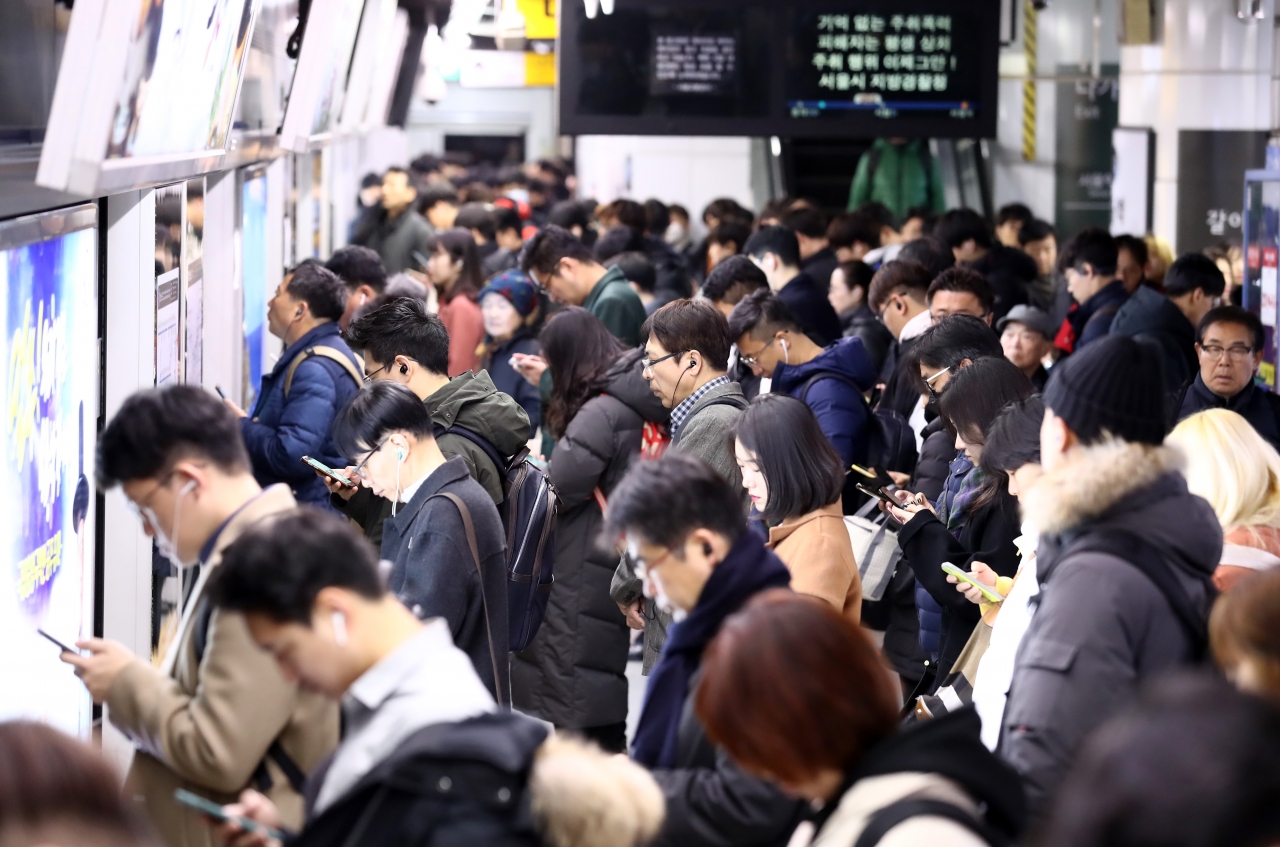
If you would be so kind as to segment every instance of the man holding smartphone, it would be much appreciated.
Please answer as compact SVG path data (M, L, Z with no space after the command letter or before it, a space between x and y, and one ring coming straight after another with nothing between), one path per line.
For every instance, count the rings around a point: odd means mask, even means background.
M255 787L272 798L286 820L296 825L302 818L301 778L338 744L338 719L335 705L287 680L271 657L255 645L242 615L213 608L205 596L205 585L221 561L222 551L251 526L296 506L287 485L258 486L234 414L213 396L194 386L176 386L139 392L128 398L102 434L97 472L99 485L106 490L119 485L162 552L189 575L185 581L191 583L173 639L162 645L163 663L159 668L116 642L91 638L76 643L90 655L62 654L62 660L74 666L96 703L106 704L108 719L137 745L127 787L166 844L211 845L212 841L197 812L175 802L175 790L182 788L223 803L232 801L244 788Z

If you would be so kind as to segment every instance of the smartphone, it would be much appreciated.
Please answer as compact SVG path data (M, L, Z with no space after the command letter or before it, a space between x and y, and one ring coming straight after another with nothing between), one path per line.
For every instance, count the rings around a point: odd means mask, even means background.
M358 484L343 476L327 466L309 456L303 456L301 461L321 473L333 479L346 486L354 487Z
M174 796L175 800L219 822L234 822L246 831L260 833L270 838L283 841L283 834L278 830L241 816L229 815L225 812L224 807L198 795L184 789L176 789Z
M969 573L962 570L950 562L945 562L940 566L945 573L955 577L959 580L978 588L984 598L990 602L995 603L1001 602L1005 598L991 587L978 581Z
M62 649L62 651L70 653L74 655L81 655L81 651L76 648L68 645L43 630L38 628L37 633Z
M215 385L215 390L221 399L226 400L227 398L224 391L222 390L220 386Z
M874 481L875 487L880 488L895 485L893 479L887 474L883 472L865 468L855 463L850 466L852 471L870 480Z
M902 505L881 487L879 490L874 490L860 483L856 483L856 488L863 493L873 498L879 499L892 506L899 507L899 509Z
M414 259L421 267L423 271L427 270L429 261L428 258L419 251L415 250L411 252Z

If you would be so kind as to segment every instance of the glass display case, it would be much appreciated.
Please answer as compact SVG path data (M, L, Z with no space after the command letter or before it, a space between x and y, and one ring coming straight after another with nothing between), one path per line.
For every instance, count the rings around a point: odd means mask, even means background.
M1267 169L1245 171L1243 218L1243 248L1244 252L1243 305L1259 316L1265 328L1264 353L1258 376L1260 382L1276 392L1277 344L1277 324L1280 320L1280 306L1277 299L1278 269L1280 265L1280 146L1267 146Z

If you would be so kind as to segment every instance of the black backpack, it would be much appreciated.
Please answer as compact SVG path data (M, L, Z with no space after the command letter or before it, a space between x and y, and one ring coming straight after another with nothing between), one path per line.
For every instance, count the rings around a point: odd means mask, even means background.
M508 459L501 456L489 440L469 429L455 425L447 428L435 425L436 438L446 433L458 435L479 446L503 475L504 500L499 510L506 536L509 652L523 651L534 638L543 619L554 580L554 529L558 508L558 495L543 470L532 463L527 446Z
M880 471L892 471L910 474L914 472L918 456L914 434L905 418L896 410L885 408L871 409L863 395L861 387L847 374L832 370L819 372L808 378L802 386L798 399L807 403L807 395L813 383L826 378L834 378L846 384L863 405L873 425L870 429L866 461L869 466Z

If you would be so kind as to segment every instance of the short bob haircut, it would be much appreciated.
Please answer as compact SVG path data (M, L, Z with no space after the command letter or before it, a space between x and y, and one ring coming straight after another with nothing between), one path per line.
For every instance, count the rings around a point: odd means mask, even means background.
M868 636L826 602L779 588L756 595L745 608L727 619L703 656L701 681L695 698L695 712L713 743L723 748L746 771L792 784L802 783L826 768L846 773L874 746L895 733L901 693Z
M995 418L986 431L980 466L989 475L1006 477L1028 464L1037 464L1041 463L1040 432L1045 411L1043 399L1037 394L1013 403L1003 409Z
M378 558L371 544L354 530L347 519L311 508L298 508L252 526L226 549L209 585L212 602L222 609L262 615L277 623L297 623L310 627L316 598L322 589L331 587L344 588L366 599L377 600L387 591L378 573Z
M646 321L641 332L641 338L653 336L667 353L681 354L697 350L712 370L727 371L731 342L727 318L707 301L680 299L666 304L653 313Z
M1268 526L1280 528L1280 455L1242 416L1228 409L1210 409L1187 417L1177 425L1167 439L1167 443L1182 449L1186 463L1184 474L1190 491L1208 501L1217 516L1224 531L1242 527Z
M1280 704L1280 624L1280 568L1249 575L1221 594L1212 611L1209 624L1210 643L1216 663L1230 677L1234 677L1241 664L1246 661L1253 662L1263 693L1275 703Z
M649 543L672 550L695 529L707 529L734 542L748 529L742 493L700 458L677 450L668 450L660 459L633 462L624 478L609 495L605 517L606 531L616 538L624 533L634 533Z
M450 260L461 265L458 278L449 290L441 293L441 302L448 303L458 296L464 295L474 300L484 281L479 257L474 238L469 229L454 228L436 234L429 243L429 251L434 252L442 252L449 256Z
M754 455L768 487L768 497L762 517L771 525L813 512L840 500L845 478L843 463L820 427L811 409L801 400L785 395L773 393L756 396L735 423L732 436Z
M1028 398L1035 393L1034 386L1022 371L1004 357L984 357L953 373L945 391L940 394L939 413L949 422L951 431L955 432L969 444L984 444L986 432L998 415L1010 404Z
M434 437L430 411L411 389L402 384L388 381L374 381L364 386L339 412L332 426L332 436L338 449L349 458L374 450L393 432L406 432L418 438Z

